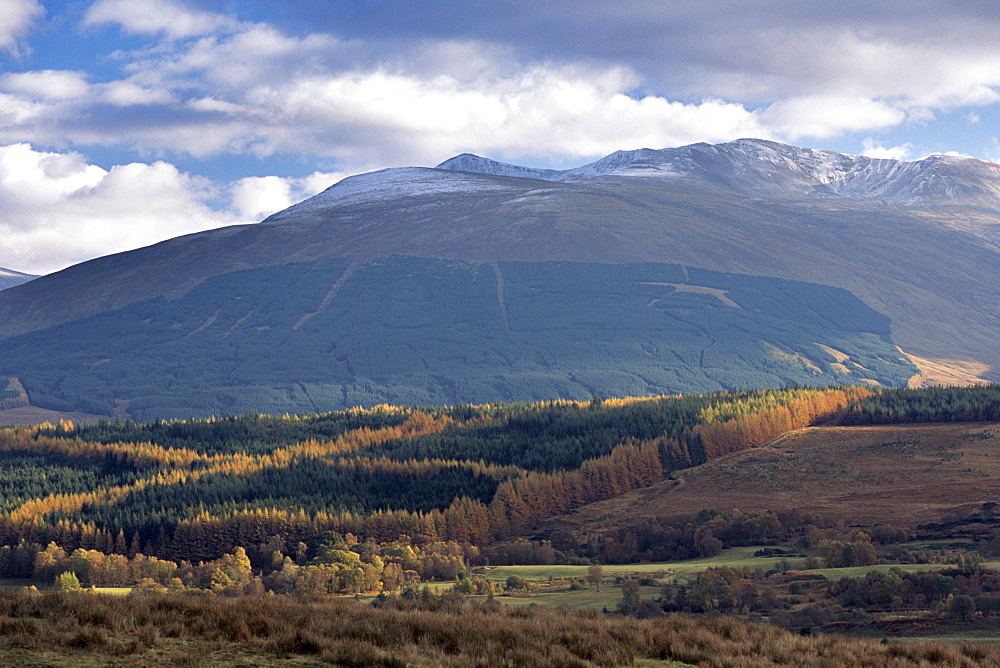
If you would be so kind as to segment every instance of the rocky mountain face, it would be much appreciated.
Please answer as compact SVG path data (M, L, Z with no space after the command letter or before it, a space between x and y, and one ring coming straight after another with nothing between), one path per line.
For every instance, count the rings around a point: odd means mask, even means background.
M438 165L441 169L562 182L577 182L596 177L619 176L684 180L755 195L878 200L910 205L929 204L952 204L1000 209L1000 165L969 158L935 155L916 161L880 159L795 147L758 139L746 139L718 145L698 144L672 149L619 151L588 165L568 170L539 170L501 163L469 154L457 156Z
M725 144L621 151L573 170L544 170L514 166L466 154L431 168L399 168L351 177L259 224L209 231L84 263L0 293L0 375L18 376L28 392L76 407L84 391L108 403L139 401L153 389L116 381L164 356L207 364L229 357L202 389L216 398L227 384L270 388L271 406L340 407L355 400L462 401L712 389L748 383L856 382L903 383L916 371L894 346L939 365L955 365L1000 380L1000 293L995 278L1000 268L1000 165L940 155L913 162L871 159L748 139ZM276 372L301 352L317 401L289 400L311 393ZM184 378L166 379L144 372L168 403ZM391 321L359 307L386 302ZM775 335L798 317L802 325L790 339ZM678 346L643 332L677 332ZM468 390L469 372L491 380ZM754 296L732 296L756 279ZM69 381L60 364L83 370ZM119 332L121 340L96 335L101 328ZM271 349L265 370L255 360ZM756 381L748 370L769 367ZM88 343L69 350L74 335ZM25 365L46 368L33 377ZM628 376L611 380L611 367ZM766 305L795 304L791 311ZM531 368L530 382L517 374Z

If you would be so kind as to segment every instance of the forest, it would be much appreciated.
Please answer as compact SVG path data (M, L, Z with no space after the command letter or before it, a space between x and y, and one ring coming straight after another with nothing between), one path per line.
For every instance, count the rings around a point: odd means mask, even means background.
M0 429L0 577L48 588L128 587L135 592L198 592L241 597L271 593L301 597L347 594L430 602L446 584L455 595L500 596L531 584L489 577L487 569L525 563L586 567L705 559L742 546L775 545L770 568L705 569L699 577L663 582L654 598L629 600L630 578L614 583L624 592L616 613L642 616L731 613L751 621L762 617L792 629L864 622L889 609L962 620L967 613L983 620L1000 613L1000 582L972 556L1000 553L1000 536L955 549L912 547L914 531L887 526L850 527L803 511L742 512L707 508L694 515L672 514L632 521L626 516L605 531L539 530L547 518L657 483L672 473L765 444L790 431L814 425L998 420L1000 386L977 387L887 390L857 386L769 390L580 401L426 407L381 406L320 414L210 418L197 420L103 421L89 425L58 424ZM879 563L911 568L926 563L937 575L876 573L855 587L849 577L829 582L816 569L871 567ZM97 631L101 648L113 646L112 633ZM583 577L567 582L571 589L587 585Z
M31 577L27 554L40 552L52 542L68 554L78 550L188 562L212 561L242 547L256 569L267 568L288 556L315 558L319 537L336 535L341 543L383 546L398 543L435 553L442 544L454 544L462 558L488 553L493 562L511 561L506 545L531 535L540 520L651 484L676 471L765 443L788 431L815 424L874 422L894 418L921 421L996 419L1000 390L997 386L900 391L851 386L825 389L801 388L641 398L424 408L378 407L314 415L248 416L148 423L102 421L92 425L61 424L0 429L0 576ZM732 534L729 544L740 544L739 529L722 529L714 515L698 522L632 531L634 547L622 550L583 549L578 541L552 540L560 559L658 559L698 552L693 534L702 522L716 539ZM808 525L801 517L765 517L748 533L763 541ZM647 550L640 547L649 533L658 536ZM737 519L746 526L753 514Z
M315 416L251 417L183 422L70 424L0 430L2 510L0 540L11 549L23 540L39 546L53 541L66 549L105 547L121 533L146 555L179 559L210 559L244 546L258 564L270 558L256 547L275 544L284 555L328 530L385 543L406 536L416 542L450 541L480 547L523 534L542 518L651 484L670 471L697 465L708 459L762 443L788 430L833 418L850 403L872 394L863 387L798 389L634 399L418 409L384 407Z
M747 388L877 383L898 388L919 371L892 343L888 320L845 290L802 282L716 272L670 264L610 264L559 262L500 262L495 265L395 256L357 267L342 259L245 270L211 278L176 299L158 298L0 342L0 402L113 417L123 407L137 420L266 412L319 412L380 404L423 405L540 400L553 397L587 400L595 393L618 397Z

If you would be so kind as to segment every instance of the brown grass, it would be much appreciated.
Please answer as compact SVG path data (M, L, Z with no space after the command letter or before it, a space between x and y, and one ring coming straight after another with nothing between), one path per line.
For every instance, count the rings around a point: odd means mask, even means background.
M913 388L943 385L957 385L961 386L983 384L987 382L981 376L990 372L990 366L970 360L933 360L907 353L901 349L899 350L919 369L920 373L909 380L909 387Z
M592 504L550 522L549 527L597 531L640 518L689 514L708 507L748 511L798 509L855 524L889 524L908 527L974 511L983 503L1000 498L1000 424L964 423L851 427L816 427L794 431L765 446L728 455L690 470L678 472L669 479L612 499Z
M455 598L434 598L418 603L392 599L376 607L348 599L296 599L272 596L230 599L172 594L113 597L83 593L33 593L0 591L0 663L7 665L140 665L284 665L320 663L355 666L629 666L640 660L679 661L700 666L871 666L1000 666L998 651L980 646L937 643L889 644L837 636L800 637L771 626L749 624L726 618L705 619L677 615L643 621L595 612L574 613L536 608L513 608ZM24 662L29 655L44 663Z

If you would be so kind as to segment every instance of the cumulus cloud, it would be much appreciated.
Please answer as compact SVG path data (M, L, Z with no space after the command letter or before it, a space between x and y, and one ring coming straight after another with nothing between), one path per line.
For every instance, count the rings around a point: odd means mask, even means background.
M210 183L183 173L165 162L127 164L105 169L88 163L80 154L37 151L25 143L0 147L0 254L6 266L31 273L47 273L89 258L139 247L179 235L245 221L235 213L213 210L206 202L216 194Z
M769 127L783 137L792 140L802 137L831 137L842 133L885 128L897 125L906 119L906 112L888 103L859 96L837 95L819 95L794 98L779 101L762 110L758 115L759 122L765 127Z
M911 144L907 143L893 147L884 147L870 138L866 138L863 142L864 151L863 155L867 157L883 159L905 160L909 158L913 148Z
M636 98L625 95L631 80L622 70L584 71L579 68L537 67L514 76L483 81L464 82L448 77L423 78L381 71L333 76L308 77L254 90L245 101L261 116L270 109L277 123L271 128L261 128L260 141L263 152L319 150L350 161L364 152L384 161L395 155L420 163L447 152L474 151L503 156L559 155L571 158L587 157L609 152L623 146L662 146L701 140L716 141L766 133L743 105L714 101L686 104L655 96ZM345 143L337 134L352 127L355 141Z
M306 3L292 3L285 13L294 16L299 28L357 35L391 52L416 41L443 43L458 39L500 45L522 61L608 63L634 70L650 88L687 99L706 96L738 101L756 107L786 98L839 93L876 98L896 98L916 104L956 103L960 100L984 99L998 84L996 36L1000 23L994 0L942 3L938 0L890 0L875 3L865 0L819 3L760 0L751 3L714 0L680 3L622 0L612 3L578 3L568 12L564 3L455 3L449 0L426 0L419 3L394 2L368 3L354 11L324 13ZM220 7L223 0L209 0Z
M5 0L0 16L0 50L18 53L18 40L24 36L36 21L44 15L45 11L38 0Z
M322 191L348 175L344 173L330 173L316 172L304 178L284 178L276 176L248 177L237 180L229 188L232 207L240 217L249 220L260 220Z
M173 96L168 90L146 87L130 81L114 81L93 87L99 91L99 99L119 107L127 107L160 104L169 104L175 101Z
M40 70L21 73L9 73L0 77L0 88L7 92L18 94L31 98L45 100L56 100L78 98L85 96L89 91L85 73L77 71Z
M195 10L173 0L98 0L87 11L81 24L85 27L97 26L110 23L119 25L128 32L140 34L162 34L171 39L184 38L211 33L234 24L234 20L222 14Z
M184 173L165 161L119 165L106 169L89 163L80 153L41 151L24 142L0 147L0 266L30 273L47 273L90 258L140 247L180 235L228 225L252 223L317 193L350 174L335 172L316 172L300 179L271 176L243 178L228 184L218 184Z
M18 95L11 95L0 92L0 127L16 131L17 126L23 126L43 115L48 108L44 105L30 100Z

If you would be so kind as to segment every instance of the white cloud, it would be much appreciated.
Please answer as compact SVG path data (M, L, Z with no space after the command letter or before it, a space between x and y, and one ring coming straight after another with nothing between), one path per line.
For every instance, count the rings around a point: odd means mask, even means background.
M978 124L981 119L977 113L973 112L969 112L966 116L966 120L971 124Z
M699 141L721 141L746 136L770 136L775 133L762 125L743 105L716 100L684 103L653 95L637 98L625 94L639 82L629 70L548 64L523 67L511 62L489 68L482 61L465 71L476 76L465 78L379 67L341 69L323 58L341 58L346 45L328 36L286 37L266 26L252 26L227 38L205 37L161 57L133 62L130 79L177 100L156 115L177 120L153 127L141 126L132 137L127 127L109 125L106 141L133 142L155 150L180 150L200 157L224 152L250 152L262 158L275 153L295 153L333 158L351 167L430 163L464 149L511 157L536 156L567 160L593 157L626 146L664 146ZM436 44L428 48L435 63L441 49Z
M47 273L86 259L147 245L179 235L246 221L233 213L212 210L206 203L215 193L209 182L179 172L173 165L162 162L119 165L106 170L89 163L79 154L36 151L26 143L0 147L0 265L32 273Z
M87 141L125 143L156 151L181 151L200 157L229 153L266 157L280 152L329 158L348 166L427 164L457 151L485 152L504 159L540 159L563 163L595 157L623 147L676 145L699 141L724 141L747 136L793 141L881 129L934 119L934 109L954 104L988 103L1000 78L1000 61L982 66L959 47L943 53L936 42L914 45L854 30L806 29L808 39L770 43L774 54L758 49L747 53L747 60L763 67L755 81L766 82L787 69L801 83L799 95L783 97L754 109L744 103L715 98L679 101L657 94L638 96L630 92L645 82L627 67L518 62L511 51L495 44L466 41L430 41L394 51L392 58L374 58L369 45L320 34L291 37L266 24L239 23L215 13L201 17L176 3L175 11L140 12L146 1L101 0L88 11L87 23L115 20L130 30L199 37L191 42L167 43L133 56L127 81L104 85L106 100L123 107L145 105L160 122L140 123L145 112L137 108L135 122L91 130ZM735 58L728 73L742 82L747 76ZM927 68L916 72L912 62L927 62Z
M25 124L43 115L47 109L45 105L31 101L19 96L0 93L0 128L11 128Z
M30 273L47 273L94 257L137 248L180 235L228 225L254 222L321 191L349 174L316 172L303 178L282 178L275 176L245 178L223 186L180 172L174 165L164 162L120 164L108 170L89 163L81 154L38 151L25 143L0 146L0 266Z
M116 106L124 107L160 104L168 104L174 101L173 97L167 90L145 87L129 81L117 81L95 86L100 92L100 99Z
M82 25L88 27L111 23L119 25L128 32L140 34L163 34L172 39L184 38L208 34L223 28L233 26L236 22L232 19L217 13L197 11L192 10L173 0L98 0L86 12Z
M249 220L260 220L322 191L348 175L347 173L328 173L316 172L309 176L297 179L274 176L242 178L230 185L230 195L233 209L243 218Z
M845 91L852 94L872 98L897 100L901 106L943 109L966 105L989 104L999 99L993 87L1000 85L1000 55L992 45L984 49L985 45L974 40L957 41L946 35L920 39L905 38L877 32L853 30L816 45L818 59L824 64L818 84L827 90Z
M907 160L911 154L912 145L908 143L893 147L884 147L878 144L872 138L866 138L863 142L864 151L862 155L872 158L900 160Z
M277 124L260 136L269 151L306 151L310 145L323 147L322 137L333 128L352 128L358 136L353 147L327 143L331 154L352 157L367 149L386 157L395 154L419 163L447 153L465 150L512 156L561 156L573 158L596 156L627 146L664 146L703 140L712 141L733 139L741 136L769 134L743 106L715 100L686 104L651 95L638 100L623 93L632 84L628 73L620 70L591 71L578 68L537 67L514 76L484 81L461 82L449 77L424 78L381 71L356 74L303 78L268 88L257 88L251 97L261 115L270 107Z
M950 157L963 158L971 158L975 157L958 151L946 151L937 155L942 155Z
M290 185L287 180L276 176L266 177L249 177L241 179L234 183L231 188L231 198L234 206L245 218L252 219L261 218L292 205Z
M849 132L886 128L902 123L906 118L906 112L887 103L858 96L836 95L818 95L781 100L762 110L758 116L759 122L787 140L794 140L801 137L826 138Z
M27 97L44 100L57 100L79 98L88 94L89 86L86 81L86 73L78 71L50 70L41 70L19 73L9 73L0 77L0 88L7 92L20 94Z
M16 53L18 49L18 41L31 27L34 23L44 15L45 11L38 0L4 0L3 6L0 12L0 49Z
M504 43L444 38L390 45L323 34L287 35L267 24L244 22L176 0L97 0L85 15L84 26L114 23L133 33L152 35L155 41L140 51L118 53L126 79L90 85L89 95L73 97L87 86L82 74L73 85L68 73L34 72L20 74L18 94L0 99L1 140L53 145L115 145L132 147L153 155L181 152L196 156L294 154L337 162L346 169L432 163L459 151L483 152L500 159L570 164L621 148L658 147L752 136L793 142L930 122L937 112L958 105L991 104L1000 97L1000 53L977 38L964 41L851 24L788 27L789 22L756 23L753 30L721 42L714 32L702 51L715 55L698 62L708 90L725 92L717 97L686 96L682 101L662 92L636 93L651 83L636 69L601 58L569 62L520 59L515 48ZM693 66L676 53L679 68ZM248 209L266 206L246 200Z

